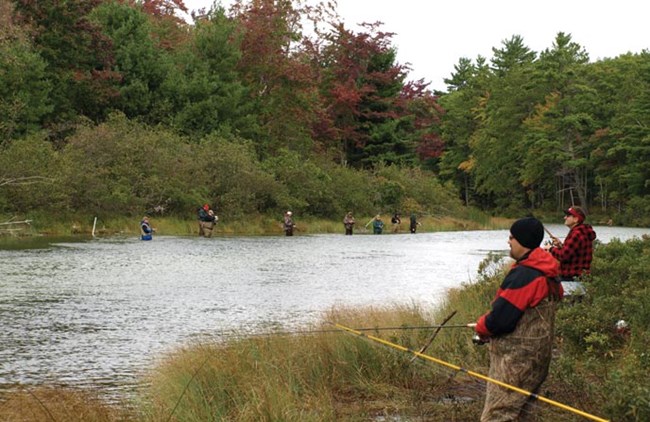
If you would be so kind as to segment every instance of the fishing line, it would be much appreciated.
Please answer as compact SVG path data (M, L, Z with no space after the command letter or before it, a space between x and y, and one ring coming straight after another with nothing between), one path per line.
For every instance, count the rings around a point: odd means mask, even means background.
M316 330L303 330L281 331L275 331L255 333L251 333L239 334L235 333L229 334L222 334L219 336L228 340L235 338L243 338L266 337L279 336L302 335L316 334L333 333L342 333L341 329L320 329ZM354 330L363 332L370 331L388 331L411 330L426 330L452 328L467 328L467 324L450 324L444 325L411 326L379 327L353 328Z

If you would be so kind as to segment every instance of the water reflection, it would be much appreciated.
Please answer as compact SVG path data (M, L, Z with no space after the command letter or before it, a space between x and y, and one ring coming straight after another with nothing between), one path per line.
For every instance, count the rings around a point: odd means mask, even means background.
M507 254L507 231L494 231L352 236L334 235L212 238L158 237L152 242L114 238L83 242L59 241L40 249L0 250L0 386L48 383L100 387L106 391L123 392L135 385L140 370L148 367L165 352L185 343L233 332L253 333L273 327L290 330L319 319L324 311L333 306L380 306L398 303L416 303L431 307L443 298L447 289L475 279L478 265L489 252ZM605 242L615 236L623 239L650 232L646 230L597 227L599 238ZM566 231L566 227L550 225L549 230L561 237Z

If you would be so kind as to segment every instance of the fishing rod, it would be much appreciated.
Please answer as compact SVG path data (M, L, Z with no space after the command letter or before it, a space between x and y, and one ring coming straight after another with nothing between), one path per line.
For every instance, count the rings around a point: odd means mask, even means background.
M562 242L555 236L544 226L544 229L551 239L554 245L558 245L560 248L562 244Z
M595 421L604 422L609 422L609 420L601 418L564 404L525 390L519 388L503 382L464 368L434 357L412 350L408 348L391 342L342 325L337 323L330 323L340 330L363 337L401 351L411 353L418 357L428 360L451 369L462 372L468 375L500 386L526 396L532 399L541 401L551 405Z

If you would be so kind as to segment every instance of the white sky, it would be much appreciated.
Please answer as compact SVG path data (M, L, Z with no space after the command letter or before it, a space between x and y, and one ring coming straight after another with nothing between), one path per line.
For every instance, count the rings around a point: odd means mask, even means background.
M338 12L350 29L359 30L356 23L381 21L385 32L394 32L393 45L398 49L398 61L402 64L410 63L409 79L423 79L431 83L430 88L445 90L444 78L448 78L461 57L467 57L473 60L480 54L489 60L492 56L492 47L501 48L503 40L509 39L514 35L522 35L525 45L537 53L551 47L557 33L561 31L572 35L572 40L586 49L592 61L605 58L612 58L628 52L639 53L644 49L650 49L650 3L645 0L619 0L615 1L593 0L548 0L542 1L510 0L389 0L338 0ZM185 5L191 10L212 6L213 0L185 0ZM227 8L231 1L221 0Z

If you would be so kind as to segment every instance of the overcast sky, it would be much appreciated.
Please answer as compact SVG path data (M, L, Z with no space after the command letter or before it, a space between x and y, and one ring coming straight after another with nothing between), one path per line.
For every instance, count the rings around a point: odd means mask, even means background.
M551 47L557 32L571 33L573 40L585 48L592 61L604 58L612 58L627 52L639 53L644 49L650 49L650 3L643 0L592 1L580 0L547 0L543 1L511 0L448 0L444 1L430 0L338 0L338 12L350 28L357 30L356 23L381 21L385 31L395 33L392 44L398 49L398 61L402 64L409 63L412 69L409 75L410 79L423 79L431 83L430 88L445 90L444 78L448 78L461 57L474 59L480 54L489 60L492 56L492 47L501 48L503 40L509 39L514 35L522 36L525 44L533 51L539 52ZM212 6L213 0L185 0L185 5L191 10ZM231 1L223 0L226 9Z

